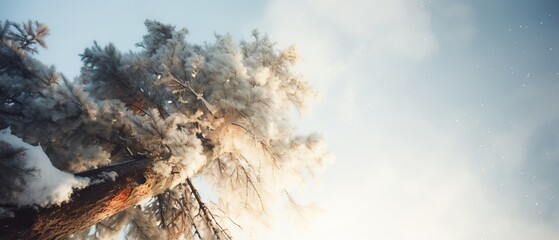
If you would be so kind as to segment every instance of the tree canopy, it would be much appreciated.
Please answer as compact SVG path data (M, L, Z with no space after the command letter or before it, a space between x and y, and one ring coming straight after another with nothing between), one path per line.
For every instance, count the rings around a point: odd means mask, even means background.
M5 21L0 25L0 127L4 135L0 140L0 219L9 220L23 208L52 208L76 201L76 191L103 182L119 183L119 178L126 178L124 171L96 171L97 179L81 172L140 163L131 159L148 159L146 167L141 169L143 181L135 181L140 185L150 183L144 192L124 210L106 217L90 228L71 233L69 237L79 239L99 239L116 238L121 231L135 239L230 239L234 228L243 229L238 221L248 217L253 222L264 222L273 216L271 206L281 201L294 202L288 191L313 177L331 158L319 134L299 135L291 119L294 111L303 112L316 93L304 79L291 69L298 59L294 47L278 50L268 36L253 31L252 40L236 43L230 35L216 35L213 43L195 44L187 41L187 30L147 19L147 32L135 51L121 52L112 44L102 46L96 42L80 55L83 63L80 75L71 80L32 57L40 47L46 47L45 37L50 33L46 24L30 21L22 24ZM30 158L38 158L32 151L44 152L54 167L64 171L52 175L68 174L68 198L53 198L47 193L47 202L34 199L24 202L25 189L45 179L40 173L47 171ZM207 196L203 196L196 186L196 181L207 183Z

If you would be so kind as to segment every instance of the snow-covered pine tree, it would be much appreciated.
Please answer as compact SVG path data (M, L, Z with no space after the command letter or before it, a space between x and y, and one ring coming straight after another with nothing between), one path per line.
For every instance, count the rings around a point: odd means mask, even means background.
M3 133L16 135L27 144L40 145L56 168L75 174L73 193L67 200L20 203L21 195L42 171L26 163L31 154L26 154L33 146L12 143L13 136L0 138L0 195L6 200L0 200L0 235L11 237L33 237L58 238L64 236L76 239L110 239L122 232L135 239L230 239L238 219L247 218L255 222L264 222L271 217L272 206L279 201L293 201L287 191L311 177L329 161L329 155L321 137L315 134L298 136L290 119L293 110L304 110L309 99L316 95L309 84L290 69L298 58L293 47L279 52L269 38L254 31L252 40L235 43L230 35L217 35L215 42L199 45L186 42L187 30L148 20L144 23L149 31L137 45L140 50L122 53L111 44L103 47L96 43L81 54L83 65L80 76L70 81L52 67L48 67L33 58L38 46L47 47L44 38L49 33L46 25L31 21L21 24L5 21L0 27L0 128L5 129ZM208 183L211 197L203 196L192 179ZM65 222L79 227L64 226L66 215L79 212L90 216L72 216L83 221ZM23 223L19 214L36 218ZM13 230L14 222L26 225ZM57 225L39 219L46 216ZM90 193L95 188L112 190ZM55 235L41 231L59 231ZM93 194L104 195L92 200Z

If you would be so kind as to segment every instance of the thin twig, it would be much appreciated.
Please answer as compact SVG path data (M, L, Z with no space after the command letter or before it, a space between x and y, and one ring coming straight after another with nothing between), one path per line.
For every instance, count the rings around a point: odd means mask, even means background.
M201 101L205 107L211 115L214 115L216 111L216 108L206 100L203 96L203 94L197 92L192 88L190 84L186 84L178 79L174 74L170 72L166 66L164 66L166 69L168 73L171 80L172 80L181 86L186 89L194 95L196 96L197 100Z
M162 194L157 195L157 199L158 203L159 213L161 221L162 226L166 228L167 228L167 225L165 221L163 205L164 203L162 197L163 192Z
M194 186L189 178L187 178L186 181L200 208L200 209L204 215L204 217L209 226L213 231L215 235L215 237L219 240L221 239L220 234L221 232L228 239L232 239L232 238L219 223L211 212L202 200L200 195L196 188ZM214 224L218 226L213 226Z

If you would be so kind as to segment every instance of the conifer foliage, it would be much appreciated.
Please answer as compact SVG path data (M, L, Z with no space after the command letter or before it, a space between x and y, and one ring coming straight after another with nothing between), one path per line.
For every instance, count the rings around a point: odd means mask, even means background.
M291 70L298 57L293 47L278 51L271 40L255 31L250 41L235 42L230 35L215 35L215 42L199 45L186 41L188 31L154 21L146 20L147 33L134 51L122 53L111 44L102 46L96 42L80 55L83 62L81 74L72 81L33 58L38 46L46 47L45 37L49 30L45 24L30 21L22 24L5 21L0 26L0 129L10 128L12 133L32 145L39 144L56 168L75 174L93 169L130 164L128 160L141 157L151 160L144 176L155 183L140 202L99 222L92 227L68 236L77 239L99 239L116 238L122 231L133 239L232 239L232 228L247 229L237 219L249 218L253 222L264 222L273 216L272 204L283 201L293 201L288 191L297 184L303 183L326 165L330 158L322 138L316 134L298 136L290 119L294 110L305 111L307 101L317 95L306 81ZM29 185L41 169L25 168L25 150L0 140L0 196L19 191ZM0 202L0 218L8 219L19 210L16 193L13 202ZM102 176L112 176L101 180L90 179L89 186L123 177L105 171ZM205 197L195 185L196 181L207 183L211 197ZM71 201L71 197L68 201L51 203L54 207Z

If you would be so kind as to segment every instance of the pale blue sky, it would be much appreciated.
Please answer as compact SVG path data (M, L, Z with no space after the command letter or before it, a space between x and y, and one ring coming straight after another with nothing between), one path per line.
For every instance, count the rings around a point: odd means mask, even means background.
M274 1L224 1L205 3L198 1L51 1L14 1L0 4L0 17L16 21L34 19L47 23L53 31L48 39L49 49L40 51L39 58L55 65L69 77L76 76L81 65L77 55L96 40L101 44L112 42L122 50L132 49L144 33L143 20L150 18L190 29L189 41L200 43L213 40L213 33L231 33L237 40L248 37L253 28L269 33L279 46L296 45L303 58L298 70L322 92L322 99L300 123L302 132L317 131L325 133L330 147L336 157L336 163L322 174L323 185L320 191L308 191L324 210L304 233L281 222L278 230L269 232L269 239L559 239L559 108L559 2L551 0L521 1L470 1L356 0L352 1L280 0Z

